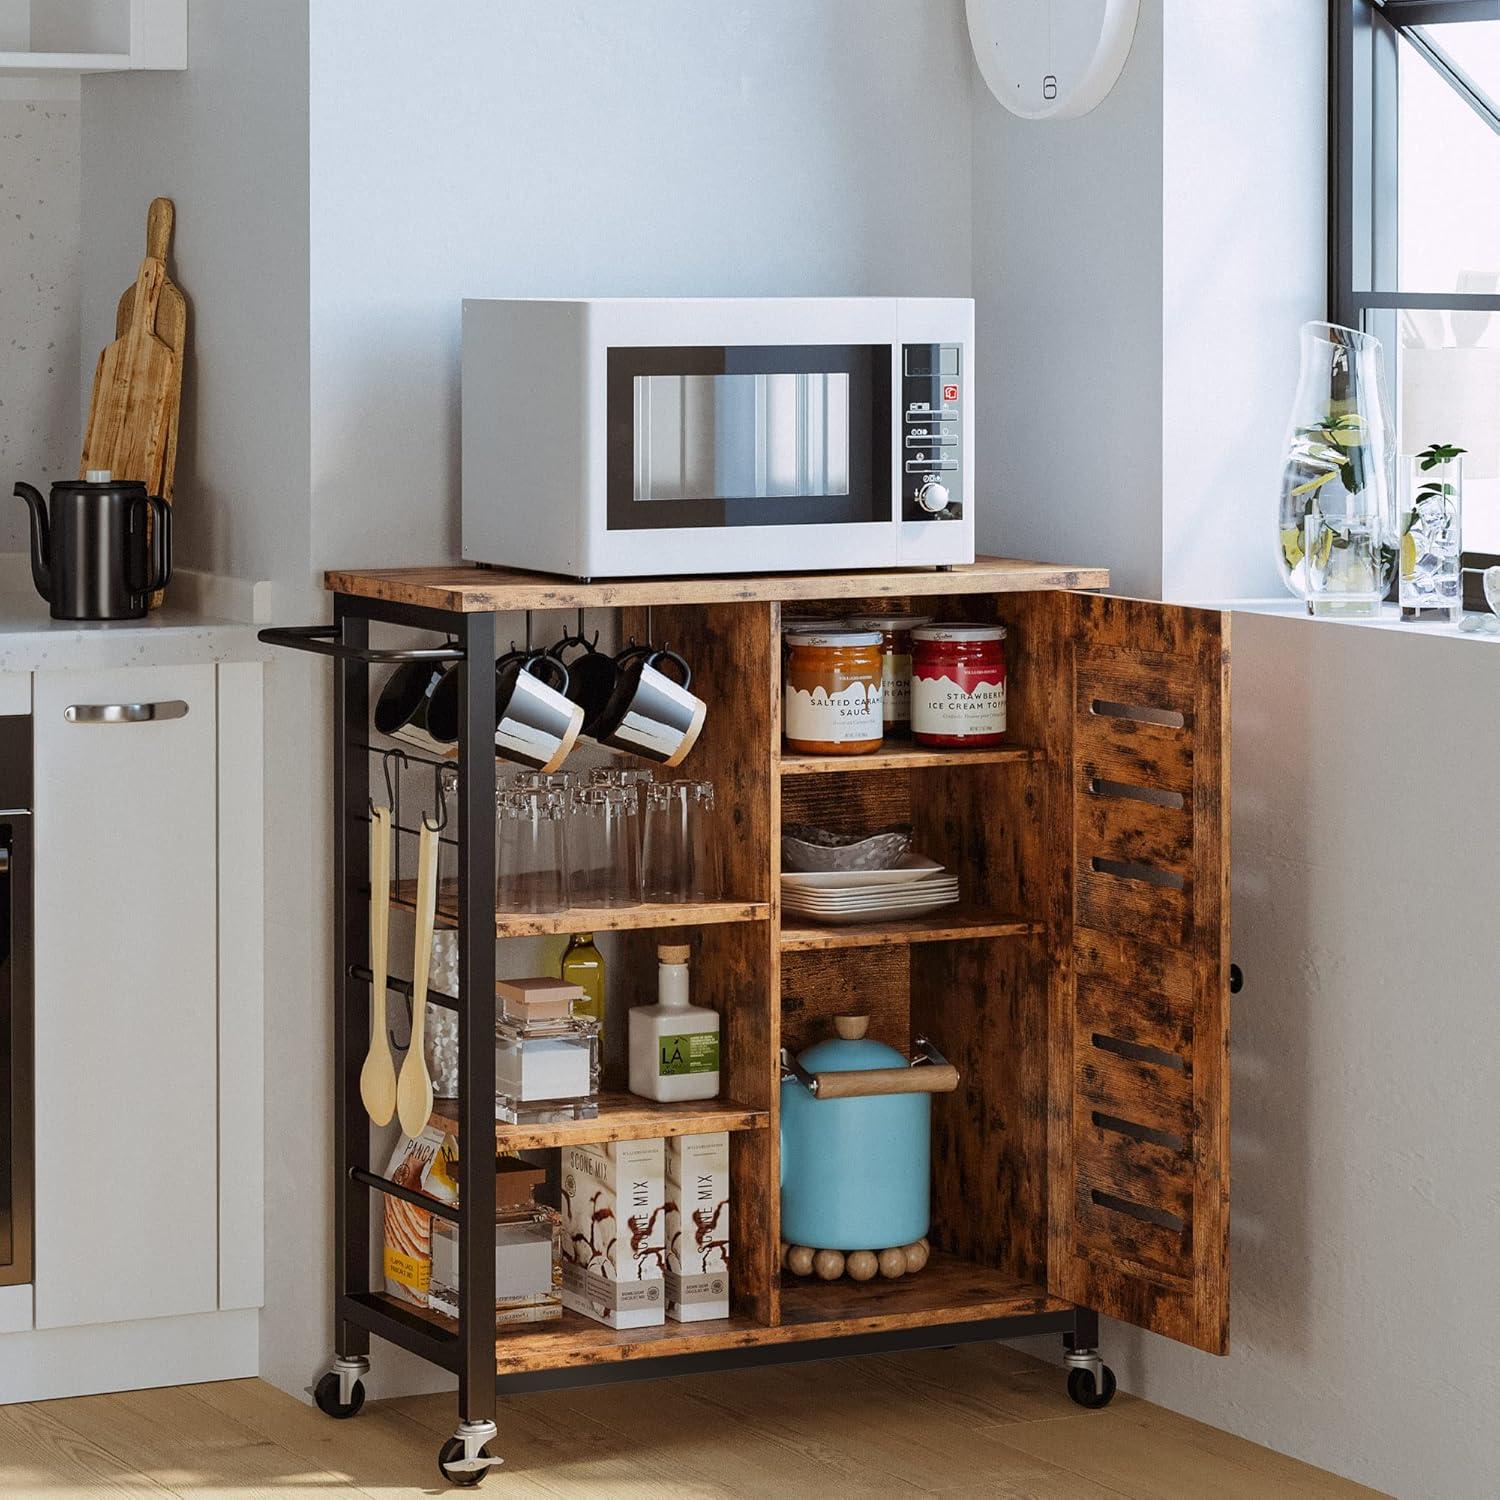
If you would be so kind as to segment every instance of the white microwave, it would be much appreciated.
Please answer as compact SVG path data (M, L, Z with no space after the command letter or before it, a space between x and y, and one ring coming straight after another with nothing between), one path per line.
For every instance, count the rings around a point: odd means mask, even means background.
M464 300L462 345L462 552L467 560L584 578L711 573L942 567L974 561L973 302L942 298Z

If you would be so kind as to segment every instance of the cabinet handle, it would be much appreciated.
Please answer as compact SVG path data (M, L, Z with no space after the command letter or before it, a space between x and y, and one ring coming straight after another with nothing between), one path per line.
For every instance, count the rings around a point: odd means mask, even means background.
M64 717L67 722L83 724L129 724L178 719L187 715L190 706L183 700L166 700L158 702L119 704L73 704L64 709Z

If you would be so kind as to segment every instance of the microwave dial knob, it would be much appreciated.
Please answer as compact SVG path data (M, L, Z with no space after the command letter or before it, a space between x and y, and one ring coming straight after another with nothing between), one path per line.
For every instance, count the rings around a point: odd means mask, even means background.
M929 513L938 514L948 507L950 497L948 488L939 481L928 481L922 485L916 497L920 506Z

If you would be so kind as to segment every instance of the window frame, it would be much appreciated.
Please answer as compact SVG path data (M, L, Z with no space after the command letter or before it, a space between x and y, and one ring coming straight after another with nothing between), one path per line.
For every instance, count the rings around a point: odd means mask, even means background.
M1500 295L1399 290L1399 50L1403 40L1411 44L1490 127L1500 134L1500 110L1421 28L1425 26L1500 19L1500 0L1331 0L1329 46L1329 126L1328 315L1331 322L1376 334L1385 349L1389 388L1398 393L1399 314L1406 309L1500 311ZM1465 551L1462 557L1464 610L1489 612L1480 581L1483 568L1500 563L1500 555Z

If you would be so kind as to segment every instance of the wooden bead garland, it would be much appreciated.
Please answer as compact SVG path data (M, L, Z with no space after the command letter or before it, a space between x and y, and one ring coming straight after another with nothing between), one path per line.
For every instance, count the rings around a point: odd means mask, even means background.
M815 1276L828 1282L845 1275L857 1282L865 1282L877 1277L895 1279L907 1274L914 1274L925 1267L930 1257L930 1246L926 1237L908 1245L847 1252L781 1243L780 1258L783 1267L797 1276Z

